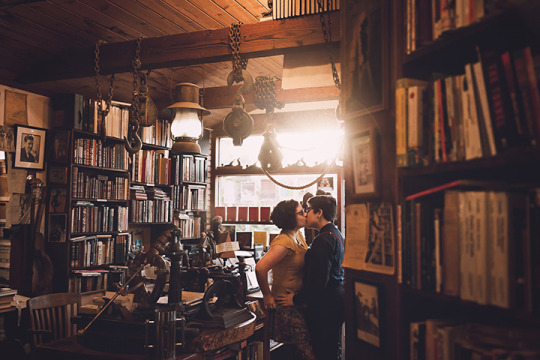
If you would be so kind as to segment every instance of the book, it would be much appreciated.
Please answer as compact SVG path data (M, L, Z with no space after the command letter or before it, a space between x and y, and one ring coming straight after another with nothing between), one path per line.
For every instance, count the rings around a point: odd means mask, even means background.
M465 141L465 159L468 160L481 157L483 156L480 130L478 118L478 114L474 89L474 81L472 68L472 64L465 64L465 76L462 91L463 130L463 134Z
M416 321L410 323L410 360L421 360L425 359L425 352L426 346L425 342L426 338L426 321Z
M427 81L422 85L411 85L407 90L407 143L407 156L409 166L420 166L423 164L424 148L424 137L425 139L424 131L426 124L424 111L426 98L426 92L428 85Z
M404 167L409 166L407 149L408 143L408 130L409 126L408 113L409 97L408 88L412 86L418 86L424 88L428 86L428 83L424 81L411 78L401 78L396 81L396 88L395 92L396 100L396 145L397 167ZM416 133L422 131L416 127ZM418 101L412 101L413 105Z
M517 147L520 143L520 139L515 121L513 119L510 96L504 75L504 71L500 55L491 49L486 51L479 51L479 56L482 64L486 89L495 138L497 146L497 150L502 150L511 147Z
M477 105L477 114L479 115L481 127L484 131L481 133L484 135L483 144L486 144L484 154L488 156L493 156L497 154L497 151L493 129L491 116L488 101L484 77L481 63L478 61L472 64L474 79L474 90L476 95Z
M460 244L459 237L460 233L459 210L459 191L455 190L450 190L444 192L444 204L443 215L442 238L441 248L442 256L442 291L445 295L452 296L460 296L460 272L455 270L460 269Z
M513 51L511 55L517 86L518 98L522 107L530 143L534 145L538 144L540 140L540 98L537 86L536 74L533 66L530 65L531 61L530 48L524 48Z

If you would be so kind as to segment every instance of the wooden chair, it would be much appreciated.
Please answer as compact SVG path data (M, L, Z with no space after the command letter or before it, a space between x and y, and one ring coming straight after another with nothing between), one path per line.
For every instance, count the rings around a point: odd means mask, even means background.
M71 317L76 316L81 303L80 294L74 293L56 293L36 297L29 299L27 305L30 314L31 332L34 347L53 340L60 339L75 335L77 331L76 325L71 323Z

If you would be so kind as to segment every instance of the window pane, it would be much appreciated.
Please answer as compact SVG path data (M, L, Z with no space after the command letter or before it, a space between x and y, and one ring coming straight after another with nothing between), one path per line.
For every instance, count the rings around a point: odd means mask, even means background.
M277 185L264 175L252 175L222 176L217 178L216 206L268 206L272 207L282 200L294 199L301 202L304 194L308 192L315 194L318 188L327 192L337 198L337 174L327 174L319 182L305 189L299 190L295 190L287 189ZM286 185L296 187L302 186L314 181L320 175L314 174L306 175L277 175L273 176L277 181Z

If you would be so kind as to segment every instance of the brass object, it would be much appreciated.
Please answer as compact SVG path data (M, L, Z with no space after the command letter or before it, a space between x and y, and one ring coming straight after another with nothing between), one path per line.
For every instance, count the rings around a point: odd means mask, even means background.
M258 159L264 172L273 172L279 170L282 166L281 164L283 157L281 153L280 148L273 131L267 131L263 134L264 140L259 153Z
M227 114L223 122L224 131L233 139L233 144L236 146L241 146L244 139L248 137L252 132L254 126L254 122L252 118L244 109L245 100L241 94L237 93L235 97L235 102L231 112Z

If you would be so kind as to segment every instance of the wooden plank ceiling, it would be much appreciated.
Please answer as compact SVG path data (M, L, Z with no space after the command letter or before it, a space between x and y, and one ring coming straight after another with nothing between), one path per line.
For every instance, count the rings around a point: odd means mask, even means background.
M171 103L175 84L182 82L192 82L205 89L220 87L235 93L226 87L226 79L233 66L227 40L228 29L232 23L242 21L242 41L239 52L245 51L249 60L247 69L254 78L261 75L282 77L283 51L280 47L314 46L324 42L318 15L295 19L275 21L260 21L268 9L267 0L51 0L47 1L25 0L0 0L0 84L50 96L57 93L76 92L90 98L96 98L96 91L93 48L98 41L102 41L100 60L102 94L108 91L108 75L115 71L114 100L130 102L133 89L131 62L137 37L142 36L141 55L143 68L150 69L149 94L160 110ZM206 126L215 127L230 110L216 107L205 119ZM339 39L339 20L336 13L332 27L337 35L332 39ZM289 34L278 33L284 27ZM331 91L331 97L336 98L336 90ZM207 49L199 45L207 41ZM266 35L257 31L274 32ZM290 44L285 41L288 35Z

